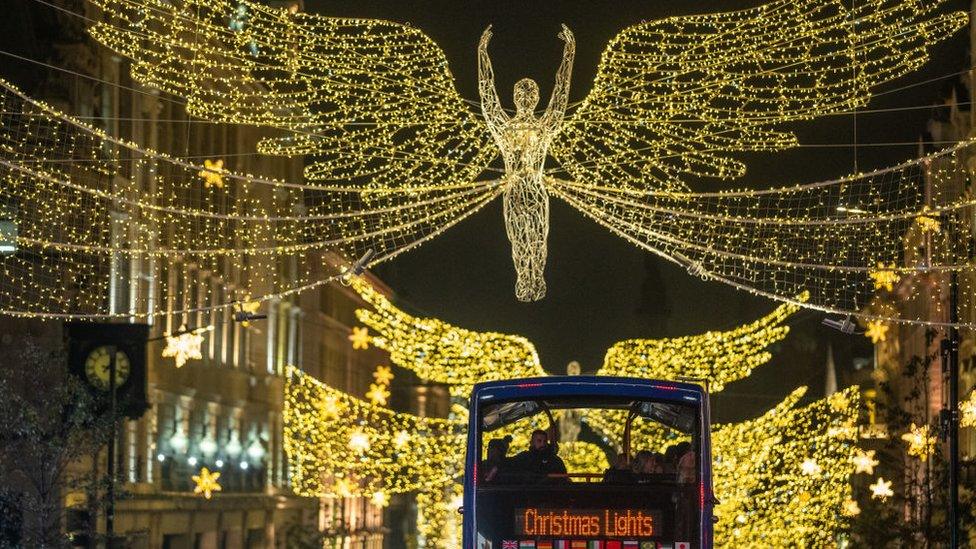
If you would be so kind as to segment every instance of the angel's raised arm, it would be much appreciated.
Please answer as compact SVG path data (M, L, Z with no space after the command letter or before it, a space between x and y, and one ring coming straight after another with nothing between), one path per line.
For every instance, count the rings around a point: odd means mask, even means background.
M562 25L562 30L558 35L565 43L563 59L557 73L555 83L548 107L544 115L543 122L549 127L555 129L562 122L568 103L571 80L571 76L575 53L575 37L566 25Z
M508 117L501 106L495 85L493 71L487 50L487 46L492 34L490 25L483 33L480 40L478 50L479 90L483 114L488 125L493 133L497 133L504 124L508 121Z

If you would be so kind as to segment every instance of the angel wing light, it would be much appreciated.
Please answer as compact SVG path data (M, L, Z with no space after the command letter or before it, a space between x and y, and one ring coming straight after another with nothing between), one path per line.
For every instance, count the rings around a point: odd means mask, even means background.
M188 0L177 5L161 0L91 0L113 16L91 30L96 39L134 60L133 76L142 82L186 98L191 112L208 120L283 128L293 135L263 141L258 149L269 154L314 155L304 174L326 191L341 182L359 194L354 208L374 208L377 203L424 201L426 213L449 207L448 194L486 189L478 180L500 153L506 167L491 183L503 197L506 226L517 274L516 295L524 301L543 297L549 195L555 195L633 243L688 267L693 272L789 302L805 286L812 290L809 306L855 313L868 301L868 272L898 256L905 226L896 221L918 215L925 199L912 180L899 188L881 189L872 178L854 179L861 192L848 193L850 180L814 186L798 200L791 190L769 191L762 201L748 194L716 197L687 191L690 177L736 178L746 172L737 152L781 150L798 144L782 124L850 110L866 103L877 86L908 73L927 60L929 47L965 25L965 13L939 14L944 1L867 0L848 10L839 0L777 0L747 11L671 18L636 25L622 31L605 49L590 93L567 118L568 95L575 42L567 28L558 35L567 43L548 109L537 117L538 86L526 79L515 84L515 116L505 114L495 90L487 47L490 31L484 34L478 48L481 117L476 115L454 89L443 52L416 28L385 21L333 18L269 8L242 0ZM868 199L874 193L883 199L855 221L835 213L847 199ZM370 241L366 229L352 224L345 228L347 240ZM956 196L930 206L959 209ZM390 210L386 222L397 227L400 214ZM428 223L448 223L458 216L444 215ZM953 258L936 267L959 267ZM777 230L779 219L795 220ZM410 247L405 244L381 260ZM559 164L546 167L549 155Z

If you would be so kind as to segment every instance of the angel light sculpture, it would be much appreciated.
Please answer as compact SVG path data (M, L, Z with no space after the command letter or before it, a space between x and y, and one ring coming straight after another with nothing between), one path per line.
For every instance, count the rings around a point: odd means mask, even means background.
M532 112L539 92L529 79L516 84L516 113L505 114L492 83L486 32L479 47L481 107L457 93L444 52L417 28L389 21L330 17L279 9L244 0L89 0L111 15L89 29L95 38L132 61L132 76L141 83L185 99L190 115L212 122L254 125L277 130L258 144L259 153L308 157L304 183L278 187L290 213L268 217L267 232L291 241L262 246L286 255L335 249L352 258L374 249L374 264L425 243L500 196L516 266L518 299L533 300L543 297L549 196L558 198L635 245L688 268L693 273L787 302L806 288L810 291L809 307L858 315L876 292L871 276L881 266L902 277L903 237L923 211L955 211L973 206L951 195L921 193L920 178L939 173L928 166L951 163L953 150L887 170L828 182L771 189L713 193L693 193L687 184L699 178L735 179L745 174L741 152L782 150L799 144L783 124L849 111L867 103L877 86L913 71L928 59L930 47L967 24L966 13L939 13L946 1L866 0L849 9L840 0L778 0L744 11L668 18L636 24L614 38L603 53L589 94L576 105L567 104L574 43L567 28L559 35L567 44L549 108L540 116ZM970 270L962 235L945 225L946 252L924 268ZM238 200L260 183L249 176L233 176L215 200ZM216 243L187 242L187 249L245 253ZM242 224L259 214L221 217L224 225ZM181 210L172 216L193 216L194 223L218 223ZM936 177L954 178L962 168L958 166ZM159 211L158 205L132 200L146 210ZM242 22L234 15L243 4L248 17ZM491 166L500 155L505 168Z
M540 300L546 293L544 270L546 259L546 242L549 226L549 199L544 180L544 166L550 145L562 126L568 101L573 58L575 53L575 40L570 30L564 25L559 37L565 41L563 60L558 72L549 105L541 116L537 117L534 111L539 100L539 88L533 79L523 78L515 84L513 94L516 112L511 118L501 106L495 86L492 67L487 51L487 46L492 34L490 25L483 33L478 48L479 72L479 89L484 119L504 161L505 167L503 203L506 231L511 244L516 273L516 297L523 301Z

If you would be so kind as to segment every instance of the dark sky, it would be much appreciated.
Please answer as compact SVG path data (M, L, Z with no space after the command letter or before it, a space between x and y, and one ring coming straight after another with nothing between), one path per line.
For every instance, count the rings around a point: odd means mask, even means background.
M546 299L525 304L514 299L514 274L499 201L436 239L378 269L408 309L475 330L522 334L533 341L548 372L562 372L569 360L580 360L585 371L599 368L606 348L621 339L689 335L712 329L726 329L757 318L777 304L713 282L704 282L612 235L560 201L552 200ZM547 99L564 44L555 36L563 22L576 34L577 52L570 100L581 100L589 90L601 51L620 30L641 21L679 15L732 10L758 6L760 1L667 0L663 1L445 1L307 0L307 10L335 16L366 17L408 22L423 31L444 49L461 95L476 100L476 45L483 28L492 23L494 34L490 49L502 102L511 107L511 87L518 78L531 77L540 84L542 98ZM777 356L748 379L730 386L715 399L715 419L725 421L759 413L801 384L810 384L812 396L822 392L827 342L831 341L843 376L855 356L869 356L870 348L863 337L837 335L820 326L822 314L802 311L793 321L794 332L774 350ZM786 152L748 156L749 174L734 186L761 187L838 177L853 171L853 125L851 116L837 116L794 126L802 143L840 147L805 147ZM858 139L861 144L916 141L931 113L927 108L884 114L863 114L858 117ZM880 89L888 90L958 72L968 66L968 35L965 31L932 49L933 60L923 69ZM950 79L942 80L875 98L867 109L922 107L936 103ZM861 170L887 166L916 155L916 146L862 147L858 155ZM965 0L950 1L954 9L968 9Z

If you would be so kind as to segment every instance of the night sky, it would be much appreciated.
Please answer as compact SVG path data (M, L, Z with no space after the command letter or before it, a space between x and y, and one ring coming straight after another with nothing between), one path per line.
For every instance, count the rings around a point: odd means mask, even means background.
M580 361L585 372L600 367L606 348L621 339L670 337L730 328L765 314L778 304L717 283L702 281L611 234L559 200L552 199L547 272L548 294L542 302L516 302L509 244L505 234L500 200L432 241L378 268L377 273L398 293L398 303L413 313L434 316L470 329L522 334L535 343L546 370L560 374L571 359ZM679 15L742 9L761 5L761 1L590 1L568 2L458 1L418 2L362 0L307 0L306 10L336 16L380 18L410 23L430 36L446 53L460 93L467 99L477 100L476 45L483 28L492 23L494 35L490 47L499 93L505 106L511 107L511 89L516 80L527 76L539 82L543 105L548 98L564 45L556 36L563 22L576 34L577 50L570 101L581 100L589 90L602 49L623 28L644 21ZM811 385L810 398L822 394L828 342L832 345L843 386L857 357L870 357L870 343L861 336L844 336L819 325L824 315L804 310L791 320L794 330L783 343L774 347L775 358L746 380L731 385L714 398L716 421L730 421L761 413L799 385ZM853 119L846 114L794 125L802 143L810 145L786 152L748 155L749 174L730 185L756 188L839 177L853 171ZM916 142L933 112L928 107L890 113L865 113L858 116L858 164L861 171L890 165L917 155L917 146L867 146L872 143ZM920 71L882 87L881 92L932 79L931 83L877 97L868 105L868 110L930 106L945 96L954 79L938 78L968 68L968 36L964 30L932 50L932 61ZM954 9L968 9L967 1L951 0ZM695 189L706 189L701 182L689 182Z

